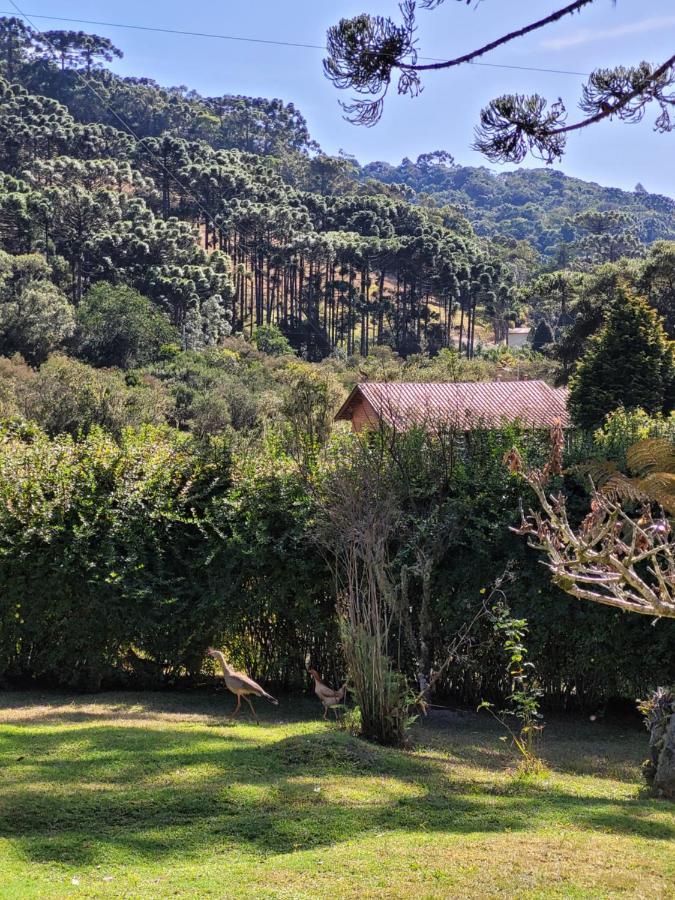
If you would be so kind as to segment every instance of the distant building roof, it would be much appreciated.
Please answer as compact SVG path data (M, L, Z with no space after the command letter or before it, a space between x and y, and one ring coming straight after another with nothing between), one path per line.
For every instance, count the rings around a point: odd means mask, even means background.
M524 326L520 327L508 328L509 334L529 334L532 329L528 326Z
M371 415L365 415L366 421L379 419L393 426L404 427L427 420L447 422L466 431L479 427L494 427L507 422L519 421L530 427L548 428L558 421L566 428L570 423L566 405L568 392L565 388L556 389L541 381L512 381L508 382L435 383L373 383L367 382L357 385L336 415L336 420L350 420L356 428L355 412L362 412L364 406ZM364 417L358 416L359 428Z

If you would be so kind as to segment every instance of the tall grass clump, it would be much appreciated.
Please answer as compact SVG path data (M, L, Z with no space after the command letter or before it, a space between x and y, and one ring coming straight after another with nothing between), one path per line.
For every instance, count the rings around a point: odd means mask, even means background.
M396 584L390 552L393 536L400 522L401 514L393 484L391 467L387 465L382 444L354 439L338 449L326 471L322 486L322 522L317 534L330 563L334 577L342 645L351 685L360 711L361 733L364 737L386 745L403 746L407 743L408 710L411 697L406 678L393 664L399 650L400 634Z

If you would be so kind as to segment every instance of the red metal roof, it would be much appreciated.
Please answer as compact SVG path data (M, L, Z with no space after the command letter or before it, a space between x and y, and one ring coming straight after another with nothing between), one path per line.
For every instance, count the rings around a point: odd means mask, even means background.
M563 388L556 389L541 381L514 381L508 382L432 383L407 383L403 382L375 383L366 382L356 386L335 418L351 420L354 407L361 397L366 399L379 417L389 424L401 427L430 420L437 422L445 421L464 430L480 427L494 427L506 422L519 421L530 427L549 428L558 420L564 427L569 426L569 417L566 406L568 391Z

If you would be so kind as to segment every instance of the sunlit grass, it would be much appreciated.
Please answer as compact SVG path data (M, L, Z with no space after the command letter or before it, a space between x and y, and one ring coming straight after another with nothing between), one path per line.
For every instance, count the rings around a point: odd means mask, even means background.
M103 695L95 699L8 693L0 702L0 897L374 897L671 897L675 891L675 807L643 793L638 766L646 751L646 735L633 728L586 723L548 725L541 749L549 769L541 775L524 777L489 721L470 714L427 723L417 729L415 752L403 753L368 745L325 724L315 703L288 698L278 709L265 709L261 725L228 722L231 698L151 694Z

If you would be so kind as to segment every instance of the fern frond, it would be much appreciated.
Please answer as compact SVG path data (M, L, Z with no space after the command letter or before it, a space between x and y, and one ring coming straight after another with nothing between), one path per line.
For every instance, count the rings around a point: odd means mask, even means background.
M665 473L675 473L675 447L670 439L663 437L657 437L640 441L628 448L626 455L627 462L629 469L637 474L644 475L654 472Z
M653 472L642 478L634 480L635 485L644 496L662 506L664 510L670 514L675 514L675 474L668 472Z
M604 484L618 472L617 464L613 461L607 460L593 460L585 463L576 465L566 470L566 473L572 473L589 476L595 485L599 486Z
M639 484L639 480L630 478L622 473L616 472L604 481L599 487L602 494L615 501L622 500L639 501L645 499L645 493Z

